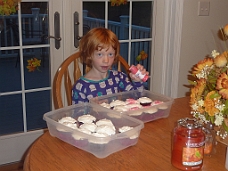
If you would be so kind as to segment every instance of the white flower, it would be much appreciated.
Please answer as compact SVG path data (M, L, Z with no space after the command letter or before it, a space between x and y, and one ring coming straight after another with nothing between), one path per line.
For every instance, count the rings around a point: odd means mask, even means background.
M192 108L195 112L198 108L199 107L195 104L194 105L193 103Z
M214 49L211 53L211 56L214 58L220 54L220 53L215 50Z
M224 119L222 114L221 113L217 115L215 115L215 122L214 122L216 126L218 126L222 125L222 123Z
M202 99L198 101L199 106L202 106L200 107L204 106L204 101Z
M225 107L225 104L219 104L215 106L218 110L219 108L219 111L223 111Z

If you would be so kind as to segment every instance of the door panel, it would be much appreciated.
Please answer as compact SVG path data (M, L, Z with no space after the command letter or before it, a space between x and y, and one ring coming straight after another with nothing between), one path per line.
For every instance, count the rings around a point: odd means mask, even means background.
M19 5L19 10L14 14L6 16L0 16L0 20L2 25L2 29L0 35L1 39L0 64L0 79L6 81L1 81L0 94L0 135L12 134L17 133L26 132L37 129L45 128L46 124L42 119L44 112L47 112L51 110L50 99L50 81L51 77L50 70L50 46L48 40L44 38L48 36L48 27L49 23L48 16L48 1L44 2L22 2ZM28 126L28 120L31 126ZM17 106L19 110L15 110ZM10 129L5 130L6 127ZM27 119L30 117L33 119Z
M110 29L117 34L121 44L121 54L127 60L129 64L137 64L136 57L143 49L148 54L148 58L144 61L140 61L149 71L151 66L150 58L151 56L152 35L151 16L153 9L153 0L139 1L129 0L127 4L118 6L112 6L109 0L95 2L91 0L43 0L39 1L35 0L22 0L17 13L9 16L0 16L0 78L1 82L0 87L0 153L9 152L5 155L0 157L0 164L8 163L17 161L21 159L28 147L36 138L42 134L42 129L46 128L46 124L42 117L45 112L53 110L51 92L52 82L54 75L62 61L78 50L74 45L74 13L77 12L79 19L79 36L82 36L91 29L95 27L105 27ZM49 36L55 36L54 28L55 22L55 12L59 12L60 26L59 32L61 39L59 48L55 48L55 38L45 39ZM30 63L27 61L35 58L40 62L40 66L31 68L34 69L31 73L27 67ZM147 30L148 33L143 35L140 30ZM136 15L140 12L140 15Z

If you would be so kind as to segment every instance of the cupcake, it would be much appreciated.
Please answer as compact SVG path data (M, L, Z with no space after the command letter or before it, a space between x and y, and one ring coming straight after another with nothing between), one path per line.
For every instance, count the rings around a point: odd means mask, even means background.
M68 130L64 127L60 125L59 124L56 128L57 132L57 137L64 141L68 141L71 137L71 132L72 132L69 128ZM68 117L64 117L59 120L58 119L58 123L59 123L73 129L78 129L77 122L77 120L71 117L67 116Z
M95 131L97 127L98 126L93 123L85 123L79 126L81 127L78 128L82 129L85 129L91 132L91 133L95 132Z
M137 143L137 139L139 135L138 132L132 135L128 132L126 132L133 129L133 127L128 126L124 126L122 127L121 127L118 129L120 133L124 133L125 132L127 136L126 138L122 139L122 142L121 143L126 146L130 146L135 144Z
M65 122L76 123L77 121L77 120L71 117L67 116L68 117L64 117L59 120L58 119L58 123L62 123L61 124Z
M109 104L105 102L104 102L100 104L101 106L109 109L111 108L110 104Z
M78 132L76 132L72 134L73 141L72 142L73 145L79 148L81 147L85 147L88 143L88 141L86 135L81 134ZM91 134L91 131L88 130L83 128L79 128L78 131L82 132L89 135Z
M95 121L97 119L95 117L89 114L85 114L87 115L82 115L78 117L78 122L85 123L91 123Z
M118 106L114 106L113 109L113 110L123 113L121 112L125 112L129 110L129 107L128 109L126 105L116 105Z
M106 149L108 142L109 144L110 139L110 135L116 134L115 133L113 126L103 125L101 125L97 127L96 132L95 132L91 134L95 137L94 138L90 138L89 140L90 150L91 152L97 154L99 157L99 152L101 156L102 154L103 156L103 154Z
M97 127L95 132L98 133L102 134L106 134L110 136L115 134L116 132L115 127L114 126L106 125L101 125Z
M132 111L133 110L137 110L143 107L142 106L141 104L134 103L136 104L130 104L126 105L126 108L129 108L127 109Z
M112 128L115 129L115 128L111 120L104 118L105 119L100 119L100 120L96 122L96 126L107 125L114 127Z
M151 105L152 101L150 98L146 97L140 97L137 101L143 106L147 106Z
M110 104L110 107L113 108L116 106L123 105L127 104L126 103L126 102L119 100L114 100L116 101L112 101Z
M136 104L140 103L136 100L131 98L127 99L126 99L125 103L126 101L126 104Z

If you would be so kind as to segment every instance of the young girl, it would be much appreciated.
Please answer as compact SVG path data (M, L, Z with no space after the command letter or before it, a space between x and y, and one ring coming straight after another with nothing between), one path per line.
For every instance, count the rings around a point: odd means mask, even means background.
M73 87L73 94L72 98L73 104L87 102L92 98L99 96L116 93L124 91L128 91L138 89L143 89L143 85L139 78L137 78L131 73L128 75L131 77L132 83L126 74L122 72L115 71L110 69L117 60L119 55L120 45L119 41L115 34L111 31L107 29L103 28L95 28L91 30L81 39L80 43L79 48L81 59L85 64L91 68L91 70L83 76L77 81ZM143 74L149 74L142 65L138 64L137 67Z

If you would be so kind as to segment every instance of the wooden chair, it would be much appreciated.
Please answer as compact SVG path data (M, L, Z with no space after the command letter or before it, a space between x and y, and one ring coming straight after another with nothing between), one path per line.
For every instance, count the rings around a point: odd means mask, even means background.
M77 52L68 57L60 66L57 71L54 77L53 83L52 94L55 109L62 108L63 106L62 88L62 84L64 84L65 92L68 106L72 104L72 87L75 82L82 76L83 72L83 68L80 61L80 57L79 52ZM121 72L123 67L128 75L129 71L129 66L128 64L123 57L119 56L117 63L117 70ZM90 69L90 68L86 66L84 68L86 74Z

